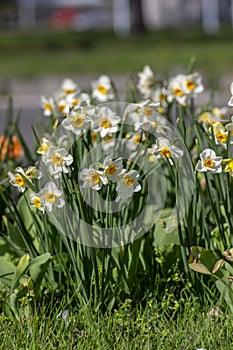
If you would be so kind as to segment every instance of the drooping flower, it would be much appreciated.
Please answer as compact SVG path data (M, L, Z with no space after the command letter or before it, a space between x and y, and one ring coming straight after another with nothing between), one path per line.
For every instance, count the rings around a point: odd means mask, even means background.
M51 146L47 153L45 155L43 159L44 163L48 166L49 173L52 175L58 175L62 172L67 173L69 172L68 166L72 164L73 160L73 159L72 155L68 154L67 150L64 148L59 148L55 146Z
M153 147L153 151L151 152L154 156L154 160L159 159L167 158L171 165L173 165L173 159L182 157L183 155L183 150L178 147L174 144L172 144L170 140L166 138L162 137L160 137L156 140L156 145Z
M80 178L83 182L82 188L91 188L95 190L100 190L102 186L107 184L107 178L104 173L103 171L97 170L91 167L89 168L85 168L81 170L80 174Z
M104 173L108 180L112 181L114 183L118 181L118 176L122 171L122 158L119 158L115 160L112 160L111 156L107 156L109 157L106 157L103 163L104 169Z
M110 78L106 75L101 75L98 79L98 80L92 82L92 98L93 98L100 102L106 102L114 99L114 95L112 86Z
M216 156L216 154L213 150L209 149L205 149L200 155L200 159L195 167L196 171L202 172L206 172L209 171L212 173L221 173L222 171L222 157L218 156Z
M139 174L136 170L132 170L128 172L124 171L119 175L119 179L117 183L116 190L118 194L116 198L116 201L128 199L132 197L134 192L138 192L141 190L141 186L138 182Z

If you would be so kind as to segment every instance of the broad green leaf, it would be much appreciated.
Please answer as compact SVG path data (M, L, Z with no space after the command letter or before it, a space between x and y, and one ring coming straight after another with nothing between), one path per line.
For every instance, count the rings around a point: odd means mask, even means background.
M20 284L20 279L26 271L28 269L30 257L29 258L29 254L26 254L22 256L16 268L13 278L11 287L11 291L14 291Z

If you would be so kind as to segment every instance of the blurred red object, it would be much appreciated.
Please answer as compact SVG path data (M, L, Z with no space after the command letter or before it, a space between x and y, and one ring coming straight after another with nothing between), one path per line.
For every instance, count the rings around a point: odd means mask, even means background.
M69 28L67 27L72 27L72 26L74 22L76 14L77 16L77 11L73 9L59 9L54 12L51 18L51 24L54 28L58 29Z

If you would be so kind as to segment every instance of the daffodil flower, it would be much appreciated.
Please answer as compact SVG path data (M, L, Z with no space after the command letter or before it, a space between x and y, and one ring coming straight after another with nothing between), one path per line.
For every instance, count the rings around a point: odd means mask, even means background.
M58 148L55 146L51 146L49 150L45 155L44 160L43 158L44 164L48 166L49 173L52 175L58 175L62 172L67 173L69 172L68 166L72 164L73 160L73 157L69 154L65 148Z
M62 126L66 129L72 131L75 135L79 136L83 130L88 129L89 129L91 125L92 119L88 114L88 109L78 108L78 109L71 111L68 115L66 119L62 122ZM93 112L93 108L91 108L92 114Z
M151 152L154 156L154 160L159 159L167 158L171 165L173 165L173 159L182 157L183 155L183 150L176 146L177 145L172 144L170 140L166 138L161 137L156 140L156 144L153 148L153 151Z
M139 174L136 170L132 170L128 172L124 171L120 174L119 175L119 179L117 183L116 190L118 194L116 198L116 201L124 200L128 199L132 197L134 192L138 192L141 190L141 186L138 182Z
M40 205L37 201L39 198L41 205L42 205L50 212L52 212L53 206L59 208L63 207L65 204L64 197L63 199L62 191L58 189L56 185L51 181L49 181L39 193L37 198L35 203L35 197L34 199L34 206L36 206L35 204Z
M33 207L34 207L39 210L43 212L44 214L45 208L45 207L43 199L41 195L42 194L38 194L34 192L32 192L31 191L29 199L30 197L29 204Z
M215 141L216 144L220 144L221 145L225 148L227 147L228 133L228 131L226 131L223 125L219 122L213 124L213 130Z
M53 98L48 98L44 96L41 96L41 108L42 106L44 116L49 117L54 113L55 107L55 103Z
M233 106L233 81L230 86L231 95L232 95L228 103L229 106Z
M138 81L137 88L141 94L145 99L151 98L152 92L155 85L155 76L153 72L150 67L151 66L145 65L142 71L138 73Z
M100 132L100 136L103 138L109 134L116 133L118 130L118 125L120 121L120 117L116 115L117 114L107 107L103 106L104 107L100 107L97 111L97 114L94 119L93 126L94 127L93 131L98 132Z
M95 168L89 167L91 168L84 168L80 173L80 178L83 182L82 188L91 188L95 190L99 190L103 187L102 186L107 184L107 178L103 171L97 170L93 169Z
M109 156L107 157L106 157L103 163L104 169L104 173L108 180L113 181L111 182L116 183L118 180L118 176L122 171L122 158L117 158L119 159L114 160Z
M49 150L52 145L52 144L47 138L43 137L40 143L40 147L37 149L37 153L40 154L42 154L42 156L46 154Z
M233 175L233 159L229 158L231 159L225 159L221 162L223 163L227 164L226 165L223 171L225 172L229 172L232 177Z
M8 172L8 175L10 184L16 187L17 187L18 191L23 193L25 191L26 187L26 183L24 179L21 175L20 173L16 173Z
M212 173L221 173L222 171L222 157L218 156L216 156L216 154L213 150L209 149L205 149L200 155L200 159L195 167L196 171L202 172L206 172L209 171Z
M98 80L92 82L92 98L93 98L100 102L106 102L114 99L114 95L110 78L109 77L105 75L101 75L98 79Z

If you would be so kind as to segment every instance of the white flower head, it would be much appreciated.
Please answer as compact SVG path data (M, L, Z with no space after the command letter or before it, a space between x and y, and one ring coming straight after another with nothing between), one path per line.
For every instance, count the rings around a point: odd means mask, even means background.
M155 76L153 72L149 66L147 65L145 65L141 73L140 71L138 74L138 82L137 87L139 91L146 100L152 96L152 92L155 84Z
M229 106L233 106L233 81L230 86L231 95L232 95L228 103Z
M63 207L65 205L65 201L62 194L62 191L58 189L56 185L51 181L45 185L43 189L39 192L38 197L41 200L41 204L50 212L52 211L53 207L53 206L59 208Z
M37 153L40 154L45 155L49 150L52 145L52 144L47 138L43 137L40 143L40 147L38 148Z
M103 187L102 186L107 184L107 178L104 173L103 171L97 170L91 167L89 168L84 168L80 173L80 178L83 182L82 188L91 188L95 190L99 190Z
M118 176L122 171L122 158L117 158L119 159L114 160L109 156L107 157L106 157L103 163L104 169L104 173L108 180L112 181L114 183L118 181Z
M61 85L61 90L64 94L65 95L73 94L79 92L79 88L77 84L71 79L66 78L65 81L64 79Z
M18 173L19 173L23 174L28 180L36 179L40 179L42 176L42 172L38 170L39 169L35 166L32 166L28 167L28 168L24 170L20 167L18 167L14 170Z
M118 194L116 199L117 203L120 200L124 200L128 199L132 197L134 192L138 192L141 190L141 186L138 182L139 174L136 170L132 170L128 172L124 171L123 170L122 174L119 174L119 179L117 183L116 190Z
M224 127L220 122L218 122L213 124L213 130L215 141L215 143L220 145L224 147L225 148L227 147L228 133Z
M147 101L137 104L129 104L126 109L125 111L125 115L131 119L134 125L134 130L137 131L142 128L147 131L156 126L159 113L158 112L158 111L154 108L159 106L159 103L153 103L149 100L145 100Z
M156 140L156 144L153 148L153 150L151 153L154 155L155 159L153 160L167 158L169 161L172 166L173 164L173 159L182 157L183 155L183 150L176 146L177 145L172 144L170 140L166 138L162 137L160 137Z
M40 97L41 103L41 107L43 110L43 112L44 116L49 117L54 113L55 108L55 104L53 98L49 97L51 98L44 97L46 96L42 96Z
M101 75L98 79L98 80L92 82L92 97L98 101L101 102L106 102L114 99L114 95L110 78L106 75Z
M100 132L101 137L103 138L107 135L109 134L116 133L118 130L118 125L120 121L121 120L119 116L117 116L115 112L114 112L110 109L108 107L102 106L97 110L97 114L94 119L93 125L95 133L96 132Z
M12 173L13 172L8 172L9 181L11 185L16 186L19 191L19 192L23 193L25 191L26 187L26 183L24 179L21 175L22 173L25 177L26 175L23 169L21 167L22 170L20 175L20 172ZM19 168L17 168L18 169L19 171Z
M202 78L200 74L196 72L186 75L183 76L183 89L186 95L196 96L198 94L202 93L204 90L204 88L202 82Z
M31 206L36 208L44 213L45 209L45 207L43 199L41 195L41 194L33 192L30 193L30 198L29 203Z
M171 101L176 100L179 104L184 105L186 104L187 96L185 93L184 88L184 76L182 75L178 75L178 76L170 78L168 85L167 92L168 90L168 98L167 96L168 102L173 102Z
M90 96L86 93L76 94L78 93L71 93L73 94L68 94L66 97L66 105L64 109L64 113L67 114L71 111L75 109L75 108L79 108L83 106L87 106L90 105Z
M135 151L139 146L142 142L146 140L146 138L144 134L140 132L141 133L137 133L130 135L128 132L126 135L127 142L126 143L126 148L130 150L131 151Z
M209 149L205 149L200 155L200 159L197 164L195 170L201 172L205 172L209 171L213 173L221 173L222 171L222 157L218 156L216 156L216 154L213 150Z
M67 167L72 164L73 160L73 157L69 154L65 148L59 148L55 146L51 146L49 150L46 154L43 160L46 166L47 164L49 172L52 175L57 175L61 173L61 172L68 173L69 169Z
M62 126L66 129L72 131L76 136L80 135L83 130L86 130L90 128L92 120L90 116L88 116L88 113L86 109L86 112L83 108L79 108L70 112L67 117L62 123Z

